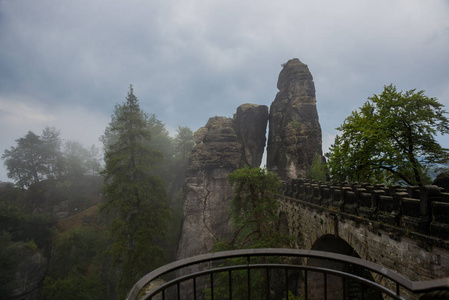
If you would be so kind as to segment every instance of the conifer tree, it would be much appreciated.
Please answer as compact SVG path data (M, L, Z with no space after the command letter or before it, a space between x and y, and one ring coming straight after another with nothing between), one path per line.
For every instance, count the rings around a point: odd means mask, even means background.
M136 280L149 271L161 264L164 256L163 250L154 243L163 236L168 216L167 200L163 181L151 171L157 160L161 160L162 154L152 149L149 142L151 138L148 115L141 110L131 84L125 103L116 106L109 126L105 131L110 137L105 144L105 168L102 173L105 181L104 191L105 195L105 201L101 207L113 216L110 227L112 242L110 252L113 263L119 270L118 291L119 297L123 297Z

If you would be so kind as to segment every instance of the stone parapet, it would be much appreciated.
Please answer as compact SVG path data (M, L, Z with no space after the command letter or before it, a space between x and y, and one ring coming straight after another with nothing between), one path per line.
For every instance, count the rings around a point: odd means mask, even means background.
M297 199L327 208L333 211L355 216L378 222L403 229L407 232L414 232L436 238L447 240L449 236L449 194L444 189L434 185L404 187L400 186L390 186L362 184L319 182L299 178L283 184L281 195Z

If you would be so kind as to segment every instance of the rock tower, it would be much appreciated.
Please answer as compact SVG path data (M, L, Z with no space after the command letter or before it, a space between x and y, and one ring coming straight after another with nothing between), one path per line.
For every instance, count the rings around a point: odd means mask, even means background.
M238 107L234 118L218 117L210 118L206 125L195 132L195 145L188 164L184 184L184 221L178 248L178 259L210 252L216 241L226 239L231 233L229 204L233 196L233 191L227 180L228 173L244 166L257 167L261 165L266 139L267 122L269 118L269 133L267 151L267 168L280 175L284 181L306 176L307 169L311 164L315 153L322 155L321 144L321 131L316 106L315 89L312 76L307 66L297 59L287 61L280 73L277 86L279 90L268 114L268 106L252 104L245 104Z
M268 170L275 172L285 181L290 181L294 178L306 178L307 168L311 165L313 158L316 153L322 156L322 135L316 105L316 101L315 88L312 76L307 66L298 59L294 58L283 65L283 68L279 75L277 86L279 90L270 108L269 121L269 132L267 150L267 166Z
M268 116L268 107L263 105L245 104L238 108L234 118L218 117L210 118L206 126L199 129L195 132L195 145L188 163L184 188L184 221L178 248L178 259L206 253L211 251L216 241L226 237L230 234L230 223L229 203L233 196L233 191L227 180L227 174L245 165L252 167L260 165L266 140L266 131Z

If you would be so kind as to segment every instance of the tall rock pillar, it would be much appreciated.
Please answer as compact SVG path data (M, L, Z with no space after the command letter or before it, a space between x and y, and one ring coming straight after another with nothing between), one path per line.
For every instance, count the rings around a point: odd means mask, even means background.
M267 150L267 169L280 175L282 180L289 181L294 178L305 178L308 168L311 164L315 153L322 155L322 135L316 105L316 101L315 88L312 76L307 65L303 64L300 60L295 58L288 61L284 66L279 75L277 86L279 90L270 108L269 121L269 132Z
M234 118L218 117L210 118L206 126L199 129L195 132L195 146L188 162L184 187L184 220L178 247L178 259L206 253L211 251L216 241L228 237L231 233L229 204L233 196L233 190L226 179L229 173L246 165L253 167L260 166L266 140L265 136L268 118L268 107L263 105L245 104L238 108Z

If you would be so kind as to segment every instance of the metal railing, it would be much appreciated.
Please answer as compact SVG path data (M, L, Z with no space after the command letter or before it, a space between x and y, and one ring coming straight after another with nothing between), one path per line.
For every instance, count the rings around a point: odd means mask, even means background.
M384 298L393 299L405 299L404 295L418 294L433 291L449 291L449 277L427 281L412 281L391 270L374 263L354 257L328 252L309 250L268 248L270 249L253 249L226 251L201 255L176 261L152 271L140 279L129 292L127 299L153 299L157 295L161 299L195 299L200 298L215 299L233 299L233 290L239 287L246 286L246 292L245 299L251 299L253 281L266 285L258 291L265 291L262 298L258 294L257 299L287 299L300 295L304 299L310 299L310 293L311 285L316 284L316 277L319 273L322 278L320 285L322 299L330 299L335 290L329 291L330 281L334 281L339 278L343 290L341 299L346 299L348 294L345 288L348 282L357 283L361 288L359 298L364 300L366 291L374 291ZM160 278L165 278L165 283L146 294L139 294L145 286ZM272 296L274 287L270 276L277 279L276 288L283 290L281 298ZM297 281L301 283L295 287L289 287L289 272L297 274ZM264 280L258 280L251 281L251 275L254 270L264 275ZM351 273L354 268L366 270L369 276ZM246 279L235 282L236 272L245 273ZM284 274L285 280L279 280L280 274ZM332 267L332 263L337 263L339 268ZM318 266L310 262L320 262ZM202 296L197 297L198 289ZM191 293L186 297L187 289ZM311 273L315 279L311 280Z

